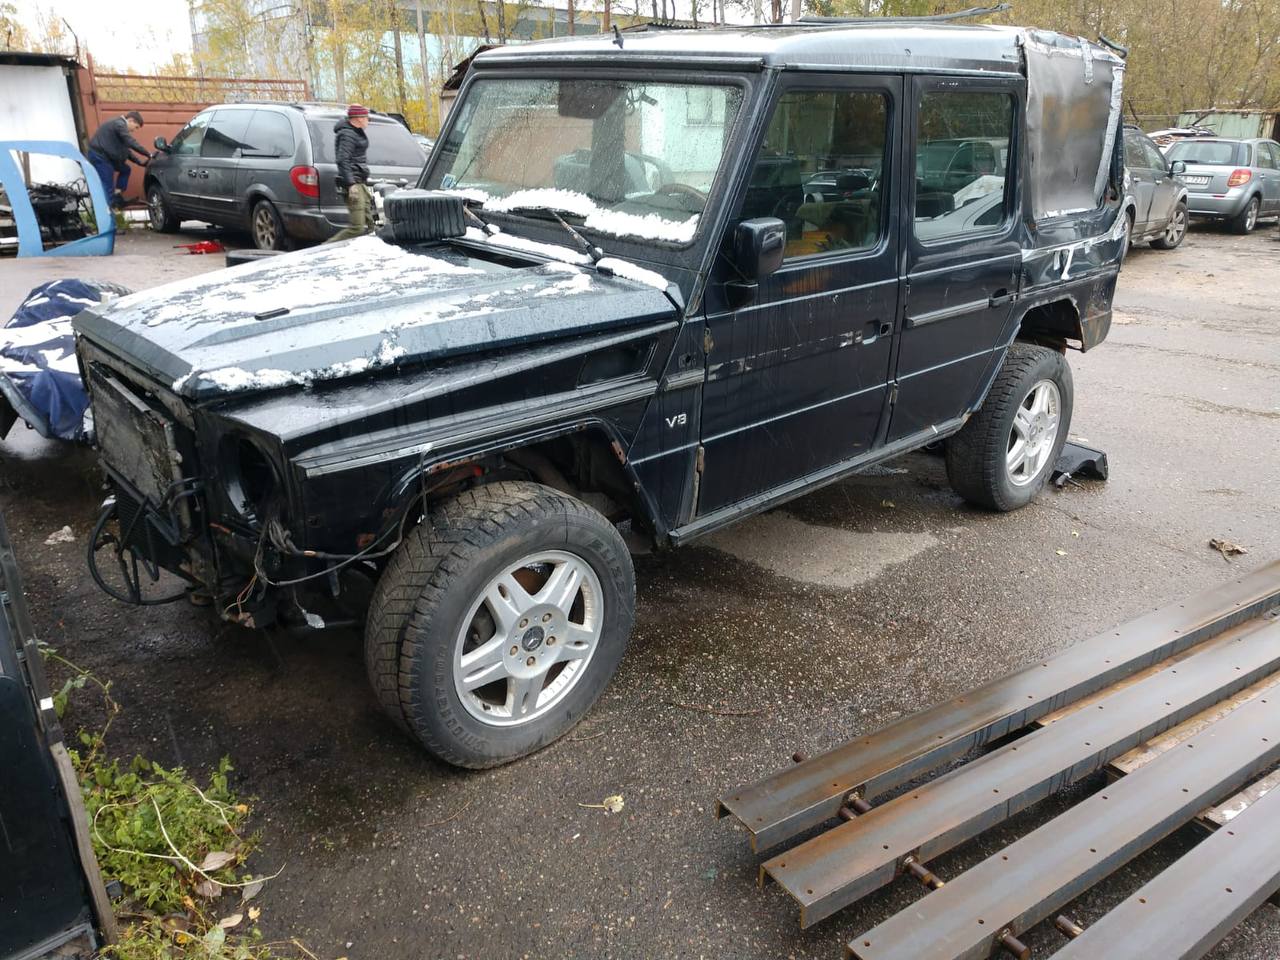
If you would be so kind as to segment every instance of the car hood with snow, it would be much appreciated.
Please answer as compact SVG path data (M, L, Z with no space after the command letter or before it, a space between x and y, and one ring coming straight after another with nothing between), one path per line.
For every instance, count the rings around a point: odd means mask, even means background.
M76 332L191 400L347 377L383 367L576 335L674 317L677 307L661 275L625 261L604 259L594 266L585 256L565 248L471 230L461 243L399 246L372 236L268 259L169 284L83 311L75 321Z

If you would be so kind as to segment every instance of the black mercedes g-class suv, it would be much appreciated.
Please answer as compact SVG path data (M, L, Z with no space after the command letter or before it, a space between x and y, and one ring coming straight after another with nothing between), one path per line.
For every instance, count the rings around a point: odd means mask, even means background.
M478 768L527 754L564 733L590 708L619 662L632 627L635 595L628 539L669 548L901 453L943 440L950 481L966 500L997 511L1021 507L1041 489L1069 430L1073 389L1064 351L1095 347L1107 334L1122 242L1121 56L1081 39L1019 28L886 22L620 34L501 48L479 56L416 190L389 197L384 233L174 283L84 311L76 322L103 465L112 485L89 551L94 577L120 599L150 603L165 569L227 618L259 626L312 613L315 590L336 595L375 578L365 631L368 673L383 708L434 755Z

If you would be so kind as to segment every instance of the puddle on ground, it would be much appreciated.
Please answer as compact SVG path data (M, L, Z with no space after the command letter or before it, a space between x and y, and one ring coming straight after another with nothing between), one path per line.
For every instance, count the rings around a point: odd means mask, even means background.
M699 545L713 548L787 578L814 585L839 589L851 589L872 580L892 566L905 562L937 545L939 540L928 532L861 532L810 524L783 512L773 512L708 536Z

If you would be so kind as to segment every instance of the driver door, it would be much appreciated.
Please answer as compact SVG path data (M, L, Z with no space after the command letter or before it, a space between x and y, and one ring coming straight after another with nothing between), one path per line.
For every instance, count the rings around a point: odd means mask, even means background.
M734 308L725 285L736 277L728 257L719 257L708 293L706 378L701 419L703 462L696 512L700 518L767 493L812 482L873 449L885 407L898 293L897 157L901 142L901 77L803 75L787 77L781 83L752 172L743 182L736 220L775 216L786 224L785 260L775 273L761 280L753 301Z

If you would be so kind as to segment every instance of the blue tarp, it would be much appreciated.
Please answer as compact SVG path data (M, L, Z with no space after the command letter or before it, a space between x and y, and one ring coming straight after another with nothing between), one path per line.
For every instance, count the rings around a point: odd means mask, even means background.
M0 332L0 393L20 416L43 436L71 440L86 440L85 415L89 401L77 364L71 318L85 307L112 295L112 291L92 282L70 279L45 283L32 290Z

